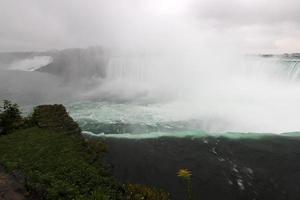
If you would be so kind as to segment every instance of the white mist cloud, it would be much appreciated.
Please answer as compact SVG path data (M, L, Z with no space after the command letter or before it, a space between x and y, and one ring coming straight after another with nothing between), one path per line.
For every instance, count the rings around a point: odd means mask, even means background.
M33 50L42 50L55 48L82 47L93 45L101 45L115 47L125 47L135 46L147 48L155 45L163 47L175 42L180 46L180 40L195 42L194 36L199 36L200 43L210 41L220 42L232 47L236 46L250 53L267 52L276 53L300 51L299 45L293 45L291 41L299 41L300 35L300 15L298 11L300 2L296 0L283 1L279 0L231 0L227 1L219 0L130 0L91 0L87 1L81 0L28 0L24 1L14 0L1 0L0 5L1 16L0 21L0 51Z

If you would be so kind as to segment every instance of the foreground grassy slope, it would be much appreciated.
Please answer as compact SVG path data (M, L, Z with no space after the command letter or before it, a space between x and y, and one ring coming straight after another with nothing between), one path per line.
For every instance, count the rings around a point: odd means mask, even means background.
M8 101L4 101L2 106L0 103L0 176L4 176L6 181L0 181L0 200L23 200L25 196L32 200L72 200L116 200L120 199L129 200L170 200L169 194L156 188L133 184L121 184L115 181L102 157L104 152L106 152L106 145L97 139L88 137L84 138L78 125L68 114L63 105L43 105L35 107L32 115L25 118L21 117L18 105L12 103ZM6 191L11 191L9 196Z
M26 178L26 185L31 195L37 196L37 199L120 199L120 189L103 165L100 159L96 159L92 154L91 150L79 135L72 135L60 132L56 132L33 127L34 128L22 129L7 135L0 137L0 164L1 162L9 173L15 170L20 171Z

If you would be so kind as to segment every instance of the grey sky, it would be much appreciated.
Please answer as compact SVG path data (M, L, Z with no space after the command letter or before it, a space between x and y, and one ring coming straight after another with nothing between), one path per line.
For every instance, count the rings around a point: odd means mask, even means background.
M131 47L147 48L156 44L165 45L178 42L178 46L183 45L179 40L187 41L191 43L209 40L231 46L236 46L246 52L253 53L272 53L295 52L300 51L300 1L296 0L188 0L28 0L24 1L16 0L0 0L0 51L12 51L41 50L74 47L84 47L92 45L102 45L110 47ZM202 38L197 41L197 37Z

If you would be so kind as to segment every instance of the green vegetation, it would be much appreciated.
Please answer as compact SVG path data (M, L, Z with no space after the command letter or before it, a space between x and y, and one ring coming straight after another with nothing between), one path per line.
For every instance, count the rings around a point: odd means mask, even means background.
M17 104L14 104L7 100L4 100L0 106L0 126L4 130L0 131L0 136L2 132L2 134L6 134L7 132L12 130L18 127L22 122L22 120L21 113Z
M26 186L31 194L37 194L42 199L96 199L94 196L101 197L97 199L120 199L121 193L119 192L120 188L103 166L100 159L95 160L91 156L90 150L84 141L79 137L57 132L43 130L39 128L28 128L30 129L19 130L11 134L0 137L0 161L6 168L9 173L16 169L26 176Z
M123 185L116 181L109 172L110 171L102 158L103 154L107 151L106 145L97 139L89 138L84 138L80 133L80 128L67 113L63 105L46 105L35 107L32 117L22 118L17 105L5 100L4 105L0 111L1 127L5 127L9 134L0 135L0 166L4 167L5 171L8 173L18 174L18 182L23 183L27 191L24 195L30 199L57 200L154 200L170 200L169 194L151 187L147 187L133 184Z
M34 111L32 115L32 120L34 124L41 128L59 131L62 131L66 133L73 133L78 134L82 133L77 123L73 121L73 120L68 114L64 106L62 105L54 104L56 105L42 105L35 107Z
M136 184L128 184L126 187L126 199L131 200L169 200L171 195L163 191L152 187L148 187Z

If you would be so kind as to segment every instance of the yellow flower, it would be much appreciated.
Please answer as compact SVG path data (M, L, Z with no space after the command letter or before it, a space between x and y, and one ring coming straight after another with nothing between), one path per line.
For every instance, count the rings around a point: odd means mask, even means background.
M190 179L192 175L190 171L187 169L181 169L177 172L177 176L182 178L185 179Z

